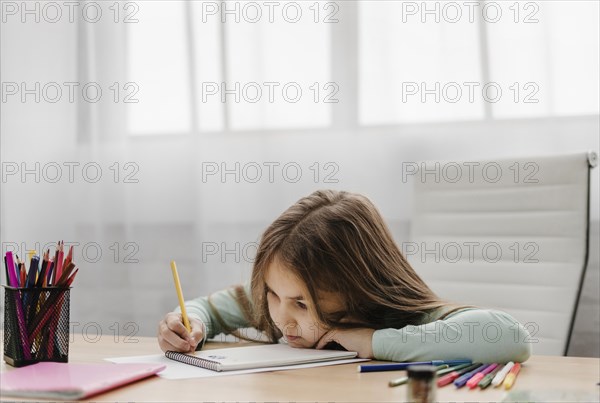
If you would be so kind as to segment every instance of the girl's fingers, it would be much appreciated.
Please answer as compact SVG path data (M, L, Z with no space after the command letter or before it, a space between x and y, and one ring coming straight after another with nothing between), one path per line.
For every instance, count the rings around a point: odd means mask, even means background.
M190 342L190 336L187 330L181 321L180 322L181 315L174 313L168 313L159 325L159 344L163 350L170 349L177 351L182 351L186 352L190 350L191 343Z
M165 317L159 324L159 344L163 351L171 350L183 352L193 352L198 344L203 339L205 332L205 326L203 322L197 319L190 319L191 332L188 331L182 321L182 317L180 313L168 313Z
M198 343L204 338L205 332L204 326L203 322L200 321L195 319L191 319L190 322L190 326L191 324L192 331L190 335L191 341L191 345L195 348Z
M167 327L173 332L180 336L183 339L189 339L189 333L182 321L181 314L172 313L167 315L166 320Z
M167 330L161 333L162 340L176 351L188 351L190 348L190 343L185 339L181 338L179 334L169 330Z
M335 341L334 336L336 332L336 330L331 330L327 332L319 339L319 340L315 348L318 349L323 349L325 345L330 342Z

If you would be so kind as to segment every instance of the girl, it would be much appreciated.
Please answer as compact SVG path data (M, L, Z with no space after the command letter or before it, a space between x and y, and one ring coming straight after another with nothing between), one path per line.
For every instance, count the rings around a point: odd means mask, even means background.
M158 341L161 349L188 352L201 348L204 341L221 333L232 333L244 339L238 330L253 327L265 333L271 343L283 341L294 347L320 349L335 343L336 347L358 352L359 357L381 360L404 361L442 359L469 359L479 362L523 362L530 356L530 347L526 340L528 333L515 319L503 312L451 304L438 298L416 273L401 253L378 211L366 196L324 189L301 199L271 224L263 234L257 253L250 283L186 302L192 333L185 330L179 310L168 314L159 324Z

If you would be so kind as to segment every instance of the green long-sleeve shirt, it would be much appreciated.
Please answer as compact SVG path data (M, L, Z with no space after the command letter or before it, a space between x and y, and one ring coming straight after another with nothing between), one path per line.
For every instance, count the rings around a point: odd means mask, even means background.
M374 358L378 360L401 361L415 361L441 359L470 359L475 362L492 363L504 363L509 361L522 362L529 358L531 349L528 340L529 332L509 314L496 310L468 308L454 312L446 316L443 320L439 319L445 310L441 308L423 317L421 323L398 329L391 328L376 330L373 335L372 344ZM211 302L225 325L230 328L244 328L250 326L235 298L234 289L227 289L211 294ZM224 331L210 308L207 297L201 297L185 302L188 316L201 320L207 327L207 338L213 338ZM243 288L252 304L249 282Z

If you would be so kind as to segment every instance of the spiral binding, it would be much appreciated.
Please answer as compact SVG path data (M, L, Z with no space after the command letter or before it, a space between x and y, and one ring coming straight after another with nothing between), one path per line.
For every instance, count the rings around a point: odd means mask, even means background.
M166 351L165 356L170 359L191 365L215 371L219 371L218 366L221 363L214 361L174 351Z

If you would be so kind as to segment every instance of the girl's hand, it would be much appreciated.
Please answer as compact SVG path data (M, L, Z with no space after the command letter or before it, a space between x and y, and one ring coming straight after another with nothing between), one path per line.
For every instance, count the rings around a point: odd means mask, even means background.
M188 353L194 352L199 342L203 339L205 332L205 328L204 323L197 319L189 317L191 332L188 332L183 322L181 313L170 312L160 322L158 328L158 342L161 349L165 352L169 350Z
M315 349L323 349L327 343L332 341L336 342L342 346L347 350L357 352L359 358L373 358L372 343L373 334L376 330L369 328L360 328L356 329L333 329L324 334L316 345Z

